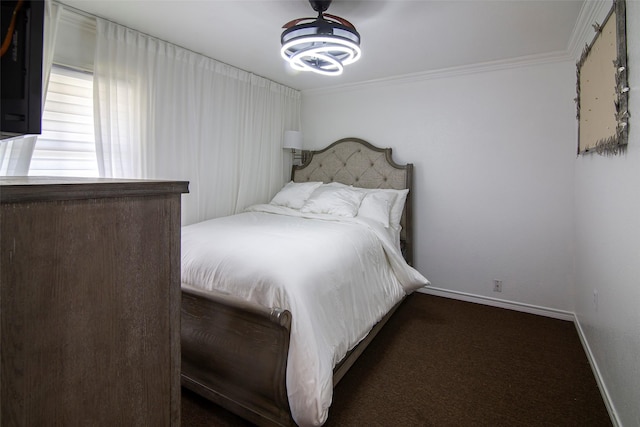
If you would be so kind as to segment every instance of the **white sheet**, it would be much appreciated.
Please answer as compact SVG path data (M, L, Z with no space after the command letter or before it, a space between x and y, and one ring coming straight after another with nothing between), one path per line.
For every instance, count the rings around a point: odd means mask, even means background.
M404 295L429 283L427 279L405 262L385 228L375 222L359 218L338 218L325 215L304 215L294 209L269 205L255 205L244 213L185 226L182 230L182 284L188 286L225 292L267 307L280 307L292 312L292 328L287 369L287 390L293 418L299 426L321 425L326 421L332 397L333 368Z

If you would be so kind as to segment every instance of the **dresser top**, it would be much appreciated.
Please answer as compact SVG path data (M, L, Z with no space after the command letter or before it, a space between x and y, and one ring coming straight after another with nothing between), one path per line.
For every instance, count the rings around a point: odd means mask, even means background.
M141 180L127 179L54 177L37 177L0 177L0 203L9 203L31 201L43 201L88 199L155 195L175 193L188 193L188 181Z

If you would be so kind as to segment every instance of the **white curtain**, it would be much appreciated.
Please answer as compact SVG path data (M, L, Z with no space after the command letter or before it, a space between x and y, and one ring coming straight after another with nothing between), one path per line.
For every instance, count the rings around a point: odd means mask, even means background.
M37 139L37 135L30 135L10 139L0 142L0 175L7 176L24 176L28 175L29 168L35 145ZM56 38L60 17L63 9L62 5L46 0L45 5L43 43L42 88L42 101L41 108L44 109L50 73L53 61L53 57Z
M190 195L183 195L183 225L239 212L251 204L265 202L282 186L289 173L285 173L286 158L281 147L284 130L299 128L301 100L300 92L203 56L107 21L97 19L97 46L94 67L94 82L97 149L101 176L114 177L186 180L190 182Z

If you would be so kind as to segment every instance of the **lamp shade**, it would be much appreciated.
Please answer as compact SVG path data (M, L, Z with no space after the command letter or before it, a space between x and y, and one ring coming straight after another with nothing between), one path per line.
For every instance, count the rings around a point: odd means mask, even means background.
M287 149L302 150L302 133L299 131L295 131L289 130L284 132L284 139L283 148Z

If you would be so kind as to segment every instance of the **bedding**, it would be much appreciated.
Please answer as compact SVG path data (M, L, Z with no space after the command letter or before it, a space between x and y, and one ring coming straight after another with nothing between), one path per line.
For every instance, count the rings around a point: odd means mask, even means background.
M267 307L278 307L292 312L291 336L286 378L288 398L293 419L300 426L323 424L327 418L333 391L333 368L369 331L391 308L407 294L429 283L427 279L406 263L401 254L397 240L398 229L393 227L393 207L401 194L386 192L396 197L382 196L379 192L333 186L344 197L330 199L327 187L334 184L307 183L303 186L289 184L268 204L256 205L239 214L185 226L182 230L182 286L235 296ZM370 213L373 208L362 205L371 194L377 194L370 202L383 212ZM385 225L385 211L390 225ZM308 200L315 200L315 208Z
M390 225L390 215L392 206L397 198L397 194L391 193L375 192L371 191L366 194L362 201L358 211L358 216L370 218L382 224L387 229Z
M289 182L275 195L271 202L271 204L294 208L298 209L302 208L305 202L310 196L312 192L322 185L322 182L307 182L303 183Z
M349 187L339 187L322 185L315 190L305 202L300 211L304 213L328 214L346 217L354 217L358 212L361 203L365 193Z

